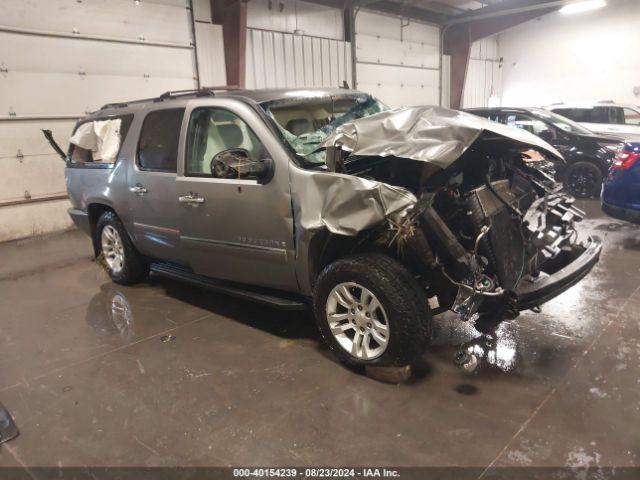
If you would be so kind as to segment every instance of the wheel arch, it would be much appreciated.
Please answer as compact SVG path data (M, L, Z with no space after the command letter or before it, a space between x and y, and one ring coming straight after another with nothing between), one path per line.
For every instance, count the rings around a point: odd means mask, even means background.
M87 214L88 214L92 243L94 251L94 256L98 256L100 252L100 245L97 236L96 230L98 221L105 212L110 211L120 218L115 209L110 205L104 202L96 201L87 204Z

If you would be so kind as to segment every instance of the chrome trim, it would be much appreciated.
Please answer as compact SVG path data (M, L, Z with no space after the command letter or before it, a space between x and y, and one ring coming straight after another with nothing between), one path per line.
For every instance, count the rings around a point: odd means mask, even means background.
M162 233L164 233L179 236L180 234L180 230L165 227L161 227L142 223L134 222L133 224L135 228L139 228L156 231Z
M214 240L199 237L181 236L180 239L182 240L219 246L233 248L262 251L268 253L275 253L284 255L285 259L287 259L287 250L282 248L270 247L240 243Z

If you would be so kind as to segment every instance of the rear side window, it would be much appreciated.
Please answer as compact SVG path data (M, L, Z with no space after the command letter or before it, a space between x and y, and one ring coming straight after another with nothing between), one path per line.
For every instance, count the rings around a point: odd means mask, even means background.
M592 122L596 123L615 124L624 124L624 116L622 108L618 107L595 107L593 110L593 118Z
M142 127L138 144L138 163L140 168L144 170L158 171L174 173L177 171L177 156L180 131L184 109L168 109L151 112L145 117Z
M69 147L68 156L71 164L75 166L93 166L104 165L108 166L114 164L117 157L117 154L110 158L102 158L99 149L84 148L78 145L71 143ZM78 123L74 130L74 136L79 129L89 123L102 123L113 120L120 120L120 125L116 132L111 132L117 134L119 138L118 154L125 140L133 119L133 114L123 115L110 117L94 121L82 122ZM101 142L105 139L96 138L96 143ZM91 129L94 130L101 130L99 129Z
M588 123L593 121L591 113L593 109L587 108L559 108L557 109L553 109L553 112L566 117L576 122L584 122Z
M640 112L636 110L628 108L624 108L623 110L624 114L624 123L628 125L640 125Z

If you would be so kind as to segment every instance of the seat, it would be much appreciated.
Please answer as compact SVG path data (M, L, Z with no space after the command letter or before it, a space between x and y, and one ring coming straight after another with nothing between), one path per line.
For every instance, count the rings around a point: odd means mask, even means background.
M303 134L312 132L313 128L310 121L305 118L293 119L286 123L286 129L294 135L299 136Z

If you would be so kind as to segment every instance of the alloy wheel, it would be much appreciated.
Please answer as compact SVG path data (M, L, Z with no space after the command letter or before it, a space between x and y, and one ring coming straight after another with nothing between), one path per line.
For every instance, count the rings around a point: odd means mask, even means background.
M567 183L571 192L575 195L583 197L589 196L594 192L596 187L600 180L596 174L592 169L585 166L577 166L569 172Z
M112 273L117 274L124 268L124 249L121 237L117 230L112 225L106 225L103 229L101 235L101 245L104 258Z
M370 360L378 357L383 354L389 344L389 325L387 315L376 295L363 286L355 282L345 282L337 285L331 290L326 303L326 317L331 333L339 345L354 357L361 360Z

